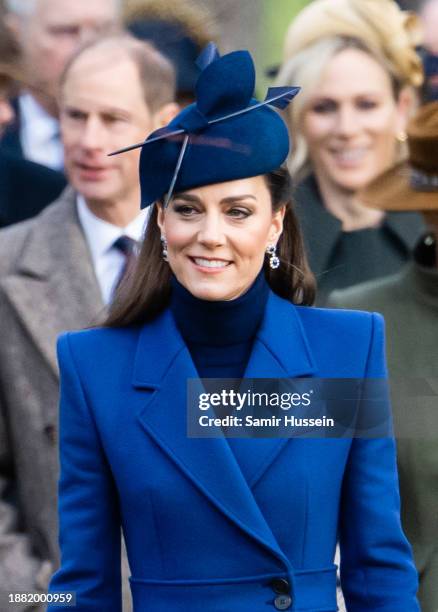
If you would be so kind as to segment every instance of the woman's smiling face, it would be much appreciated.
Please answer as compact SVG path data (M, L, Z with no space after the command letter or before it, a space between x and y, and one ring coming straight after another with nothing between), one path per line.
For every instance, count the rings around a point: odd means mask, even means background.
M316 92L310 98L303 115L303 134L309 148L309 153L316 175L339 189L354 192L364 187L379 174L395 162L397 147L396 136L405 130L407 115L405 95L395 100L391 79L387 71L369 54L359 49L350 48L342 51L329 60Z
M232 300L243 294L251 285L262 268L267 246L277 243L283 227L284 207L276 212L272 210L271 197L264 176L249 178L205 186L175 194L167 209L159 208L158 223L162 236L166 238L169 264L179 282L194 296L206 300Z

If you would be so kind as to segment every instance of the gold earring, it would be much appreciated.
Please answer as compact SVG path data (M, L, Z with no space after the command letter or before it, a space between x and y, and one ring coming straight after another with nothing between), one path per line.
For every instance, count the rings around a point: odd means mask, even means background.
M396 138L399 143L402 144L406 142L408 137L405 131L402 131L397 134Z

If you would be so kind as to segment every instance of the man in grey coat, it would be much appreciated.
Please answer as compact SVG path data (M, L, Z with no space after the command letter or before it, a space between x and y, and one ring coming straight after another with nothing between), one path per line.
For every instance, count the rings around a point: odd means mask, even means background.
M63 331L91 326L101 317L127 262L126 246L141 238L146 217L139 213L138 150L116 157L108 157L106 153L130 143L143 140L151 131L167 123L178 110L173 102L175 79L171 65L154 48L124 34L97 41L83 48L68 66L62 81L61 100L61 123L67 174L71 184L58 200L33 219L0 231L0 610L34 610L31 604L10 598L10 594L44 592L51 574L58 563L56 491L58 478L57 445L58 373L55 350L57 336Z
M377 311L383 314L386 322L388 363L392 386L395 431L398 437L398 456L403 526L412 544L420 581L419 597L423 612L438 612L438 342L438 101L425 106L410 124L408 134L410 153L409 161L387 172L367 189L363 196L366 201L385 209L404 211L421 211L431 229L417 244L412 262L408 264L396 275L333 293L329 302L331 306Z

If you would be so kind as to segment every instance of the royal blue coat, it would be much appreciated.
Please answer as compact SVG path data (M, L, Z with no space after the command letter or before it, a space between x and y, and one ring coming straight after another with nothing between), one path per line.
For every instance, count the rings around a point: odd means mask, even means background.
M60 447L61 469L59 509L62 565L51 581L50 591L76 591L77 610L89 612L120 612L120 529L122 525L132 574L131 585L135 612L267 612L279 609L315 612L336 610L336 568L333 562L337 539L340 543L342 585L349 612L417 612L417 579L410 548L401 529L394 440L390 439L257 439L239 447L237 460L225 439L189 439L186 434L186 380L197 376L190 354L176 327L168 309L154 321L138 328L98 329L64 335L59 342L61 381ZM246 377L385 377L383 319L376 314L297 307L271 293L246 371ZM274 592L280 577L290 584L290 601Z

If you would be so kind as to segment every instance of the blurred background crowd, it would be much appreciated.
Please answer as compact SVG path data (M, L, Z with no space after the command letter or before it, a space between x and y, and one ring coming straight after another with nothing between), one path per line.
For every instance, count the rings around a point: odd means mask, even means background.
M438 0L222 0L0 0L0 383L0 612L8 610L6 594L14 591L43 592L58 561L56 501L58 375L55 351L57 335L66 330L83 328L98 321L135 256L147 217L139 211L138 150L110 159L106 153L142 140L153 130L167 124L182 106L192 103L198 70L194 60L211 39L223 52L247 47L257 60L259 98L269 85L297 85L303 89L285 114L293 145L288 163L294 185L294 199L310 263L318 285L316 305L382 312L386 319L388 364L392 384L403 524L412 545L420 579L419 595L423 612L438 612L438 81ZM13 611L33 609L17 602Z

